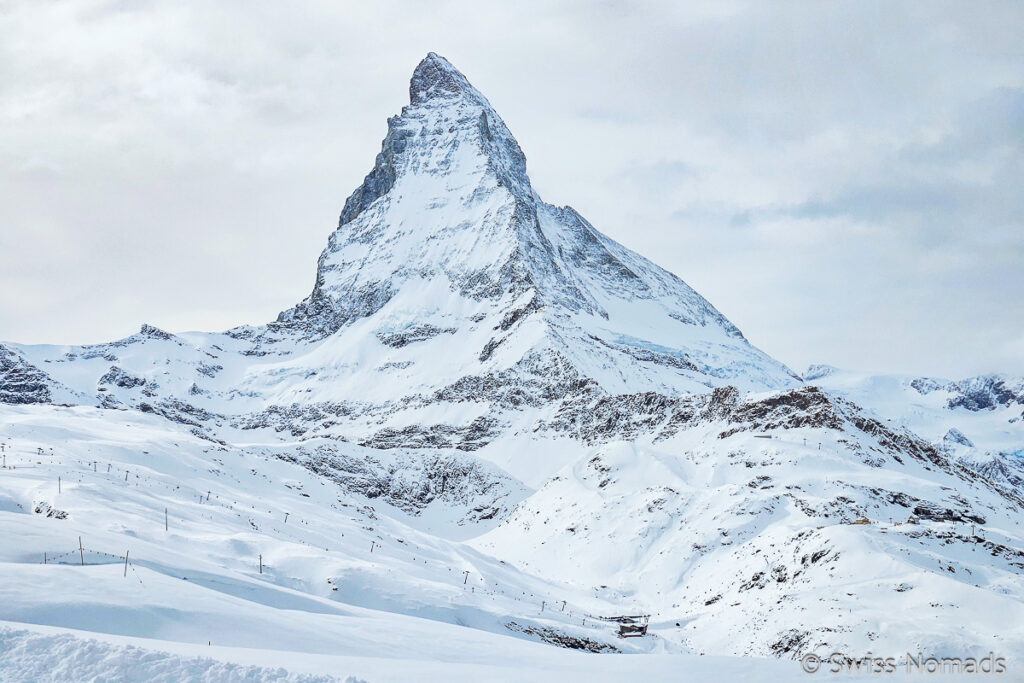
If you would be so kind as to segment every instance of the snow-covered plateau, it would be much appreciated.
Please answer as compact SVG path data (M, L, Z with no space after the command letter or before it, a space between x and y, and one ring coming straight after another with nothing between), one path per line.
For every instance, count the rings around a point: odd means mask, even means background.
M429 681L814 680L801 670L809 655L848 657L843 680L876 679L863 657L899 659L893 678L908 677L906 657L1005 658L1003 681L1024 679L1024 379L992 375L962 380L861 375L818 364L799 375L748 342L739 329L682 280L601 234L573 209L545 204L532 189L522 150L488 102L446 59L431 53L414 69L408 106L392 119L373 168L347 202L321 256L311 295L267 324L213 333L170 333L148 325L126 339L90 346L0 345L0 681ZM646 636L620 638L621 616L649 617Z

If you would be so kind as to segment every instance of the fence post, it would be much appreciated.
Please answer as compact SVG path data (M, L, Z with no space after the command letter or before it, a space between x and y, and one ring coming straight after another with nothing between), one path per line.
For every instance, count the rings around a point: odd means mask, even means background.
M168 511L166 507L165 508L165 532L168 531Z
M126 550L125 561L124 573L124 577L126 577L127 573L128 563L128 558L129 552L130 551Z
M261 574L263 573L262 556L260 553L259 558L259 573Z

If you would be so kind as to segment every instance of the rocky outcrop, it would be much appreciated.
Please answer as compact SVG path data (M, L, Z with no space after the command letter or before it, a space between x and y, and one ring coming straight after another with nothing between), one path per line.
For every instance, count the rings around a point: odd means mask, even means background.
M50 387L53 381L48 375L29 363L22 357L14 351L0 344L0 403L17 404L25 404L48 403L52 400Z
M972 411L991 410L1012 405L1024 405L1024 380L1019 380L1012 382L997 376L982 376L962 380L947 388L957 393L948 402L948 408L962 408Z
M477 460L457 453L431 453L391 451L386 455L349 447L341 448L325 444L311 447L300 446L295 449L273 452L275 457L297 463L341 485L351 492L373 500L380 500L416 516L435 504L463 511L459 524L501 520L527 492L518 482Z

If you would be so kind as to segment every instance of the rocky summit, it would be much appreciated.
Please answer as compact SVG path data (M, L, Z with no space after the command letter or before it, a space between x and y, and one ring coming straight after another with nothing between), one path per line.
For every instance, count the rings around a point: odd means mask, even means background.
M0 560L16 580L0 583L0 619L172 640L320 651L342 640L353 655L369 652L389 632L422 640L471 631L469 649L567 648L593 652L658 652L796 658L813 651L863 653L891 643L893 651L1024 652L1024 382L997 375L960 380L858 375L818 364L800 376L750 343L738 328L681 279L605 236L572 208L546 204L532 188L523 151L489 102L449 61L431 52L413 71L407 106L391 119L374 166L347 200L319 258L311 294L271 322L214 333L172 333L147 325L128 338L90 346L0 344L0 436L7 458L0 484ZM47 575L27 566L81 535L99 552L130 550L140 582L161 590L127 596L116 573L59 563ZM247 624L272 617L281 606L295 612L286 631L263 644ZM45 603L53 582L64 586L66 603L91 605L87 622ZM618 638L621 615L649 615L646 637Z

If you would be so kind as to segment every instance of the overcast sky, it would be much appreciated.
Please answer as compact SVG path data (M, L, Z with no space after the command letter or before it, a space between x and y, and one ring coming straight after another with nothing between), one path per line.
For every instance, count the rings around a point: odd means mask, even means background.
M418 2L167 2L78 0L63 3L0 1L0 340L79 344L120 338L147 322L175 332L266 322L310 292L317 260L346 197L371 168L389 117L407 103L408 80L417 62L431 49L447 57L485 94L518 138L536 190L550 203L574 206L601 231L676 273L709 299L756 344L798 371L818 361L858 370L958 377L981 372L1024 371L1024 3L762 2L655 3L571 2Z

